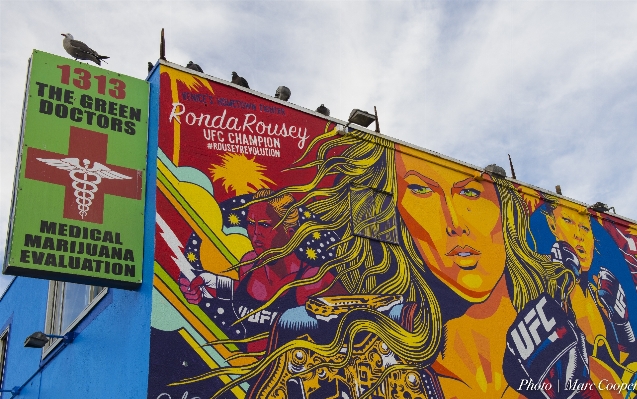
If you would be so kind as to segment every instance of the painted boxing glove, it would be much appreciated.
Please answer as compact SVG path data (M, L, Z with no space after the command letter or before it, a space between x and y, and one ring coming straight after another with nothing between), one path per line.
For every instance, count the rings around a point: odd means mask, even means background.
M552 246L551 253L551 260L554 262L558 262L562 264L567 269L572 271L575 275L576 279L579 279L581 272L581 268L579 260L572 246L566 242L562 241L558 241Z
M614 331L620 351L628 351L628 348L635 345L635 336L629 318L626 297L623 289L619 281L608 269L601 267L598 276L597 282L598 296L602 305L605 309Z
M507 333L506 342L507 348L504 356L503 367L505 378L511 387L529 399L540 399L592 398L600 397L589 378L589 369L584 336L577 326L571 323L559 303L545 293L528 303L518 315Z

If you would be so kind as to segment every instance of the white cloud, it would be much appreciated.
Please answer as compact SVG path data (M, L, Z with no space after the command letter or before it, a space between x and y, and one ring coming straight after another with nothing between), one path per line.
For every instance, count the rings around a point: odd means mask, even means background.
M546 1L503 2L445 1L401 2L397 1L353 2L234 2L0 1L0 188L0 225L7 225L27 60L33 48L65 56L60 33L69 32L110 58L106 68L141 78L146 77L146 62L157 60L160 28L166 28L167 59L184 65L191 59L208 73L229 81L232 70L247 78L252 88L271 95L282 83L292 89L291 102L314 109L323 102L335 116L345 120L353 108L372 110L376 104L383 133L482 167L494 162L506 168L511 153L519 179L549 189L560 183L565 194L589 204L600 200L616 207L619 213L637 220L637 170L635 166L637 81L637 2L576 2Z

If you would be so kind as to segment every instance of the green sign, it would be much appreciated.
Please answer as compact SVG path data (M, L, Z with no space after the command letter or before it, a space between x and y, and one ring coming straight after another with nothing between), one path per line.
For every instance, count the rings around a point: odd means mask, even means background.
M146 157L149 86L147 82L65 58L34 50L31 60L25 100L7 249L3 272L7 274L131 289L138 287L142 280Z

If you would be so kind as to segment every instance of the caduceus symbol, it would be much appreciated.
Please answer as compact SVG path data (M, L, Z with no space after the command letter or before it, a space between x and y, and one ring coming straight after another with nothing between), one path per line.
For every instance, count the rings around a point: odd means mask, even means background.
M73 180L72 186L75 190L74 195L75 195L79 213L83 220L86 215L98 189L98 184L104 179L131 179L133 178L116 172L106 166L98 162L94 162L92 168L88 168L91 162L87 159L83 159L83 167L78 158L50 159L37 158L38 160L56 168L69 171L70 176ZM89 180L89 176L95 178L94 180Z

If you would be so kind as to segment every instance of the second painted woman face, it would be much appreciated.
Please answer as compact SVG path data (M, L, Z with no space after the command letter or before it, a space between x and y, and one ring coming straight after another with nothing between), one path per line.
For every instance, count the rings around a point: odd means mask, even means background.
M284 246L289 241L289 237L284 226L279 223L281 219L274 209L267 202L259 202L249 206L247 218L247 232L253 246L255 252L259 255L267 250Z
M494 184L489 180L478 181L469 175L407 155L397 150L396 155L398 191L398 205L400 213L429 269L442 281L460 296L472 302L480 302L486 299L501 278L505 267L505 254L500 207Z

